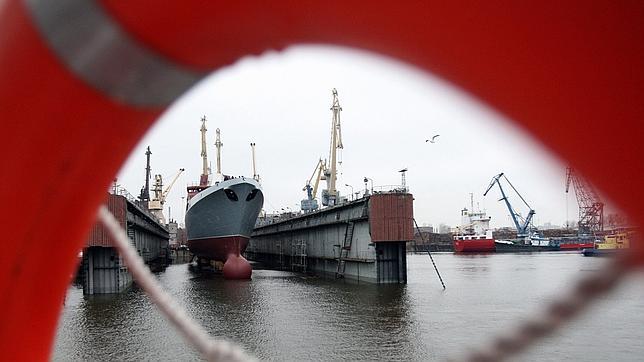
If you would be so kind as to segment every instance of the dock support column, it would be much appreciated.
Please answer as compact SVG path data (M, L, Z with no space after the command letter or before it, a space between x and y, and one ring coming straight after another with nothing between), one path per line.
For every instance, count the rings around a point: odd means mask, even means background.
M406 242L378 242L376 245L376 253L377 283L382 284L392 284L401 283L403 284L407 282L406 261Z
M87 258L87 266L86 279L85 283L87 286L87 290L86 294L90 295L94 294L94 269L93 256L89 248L86 250Z

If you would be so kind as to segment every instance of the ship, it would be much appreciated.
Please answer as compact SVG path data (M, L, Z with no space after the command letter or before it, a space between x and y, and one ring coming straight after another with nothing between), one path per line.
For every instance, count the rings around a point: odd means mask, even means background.
M212 260L225 262L229 255L233 254L237 256L244 252L258 216L263 206L263 195L259 183L251 178L240 177L223 180L196 193L193 192L200 188L190 187L188 204L185 218L188 248L196 256Z
M566 236L558 238L550 238L557 242L561 251L576 250L581 250L585 249L594 248L595 244L599 239L591 235L580 235L576 236L568 237Z
M209 178L205 136L206 131L205 116L202 120L202 153L203 169L199 184L187 187L188 199L185 217L187 240L187 245L192 254L198 258L198 266L213 261L223 263L223 275L229 279L249 279L252 273L252 269L249 263L242 255L247 247L250 236L263 205L264 200L261 186L257 177L233 177L221 174L221 148L220 129L216 130L217 135L215 144L217 148L217 170L212 185Z
M536 233L525 237L516 239L506 240L495 240L496 252L530 252L553 251L561 251L560 247L557 241L542 237Z
M611 256L623 254L629 250L630 246L630 240L633 232L621 231L619 232L615 232L604 236L604 240L595 243L594 247L584 249L582 253L585 256Z
M457 231L453 238L454 251L458 253L471 252L495 252L495 242L489 224L491 217L488 217L484 211L474 212L465 208L461 210L461 227L457 227Z

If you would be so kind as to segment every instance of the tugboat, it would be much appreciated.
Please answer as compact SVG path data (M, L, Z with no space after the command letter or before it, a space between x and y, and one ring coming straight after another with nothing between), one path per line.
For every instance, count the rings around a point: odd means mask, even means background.
M628 251L630 247L630 237L632 233L626 232L617 232L604 236L603 242L597 242L593 248L584 249L582 253L585 256L612 256L622 254Z

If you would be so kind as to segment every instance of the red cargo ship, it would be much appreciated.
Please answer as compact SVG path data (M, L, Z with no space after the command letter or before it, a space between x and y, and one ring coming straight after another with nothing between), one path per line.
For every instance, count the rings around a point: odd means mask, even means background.
M458 253L467 252L495 252L495 244L489 224L491 217L486 216L486 213L481 211L477 212L470 212L466 207L461 211L462 221L461 227L457 227L457 232L453 237L453 241L454 251Z

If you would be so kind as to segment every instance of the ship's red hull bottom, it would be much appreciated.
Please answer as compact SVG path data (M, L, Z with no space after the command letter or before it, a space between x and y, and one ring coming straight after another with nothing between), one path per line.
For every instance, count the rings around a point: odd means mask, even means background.
M460 240L453 240L454 250L456 252L492 252L496 251L494 239L478 239Z
M223 274L226 279L250 279L252 274L252 268L247 260L241 255L245 250L247 246L249 238L241 236L226 236L224 237L218 237L188 240L187 245L191 252L198 257L218 261L224 262Z
M187 243L188 247L192 253L199 257L212 260L225 262L231 254L237 256L244 252L247 246L249 238L237 235L238 236L230 236L206 238L188 240Z
M594 244L595 243L592 242L588 243L568 243L564 244L564 243L560 244L560 249L563 250L577 250L590 249L594 248Z

